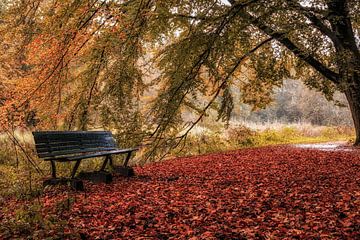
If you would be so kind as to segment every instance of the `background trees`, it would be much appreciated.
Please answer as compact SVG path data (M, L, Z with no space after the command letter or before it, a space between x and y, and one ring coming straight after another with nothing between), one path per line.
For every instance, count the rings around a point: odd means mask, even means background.
M329 102L319 93L309 89L300 81L292 80L284 80L282 87L274 90L274 101L265 109L249 113L249 107L243 107L246 108L238 113L235 108L232 117L242 121L262 123L270 122L293 123L310 123L314 125L325 126L332 126L337 125L348 126L352 126L351 114L348 107L342 107L346 102L346 97L339 93L335 94L334 98L341 106L334 105L334 102Z

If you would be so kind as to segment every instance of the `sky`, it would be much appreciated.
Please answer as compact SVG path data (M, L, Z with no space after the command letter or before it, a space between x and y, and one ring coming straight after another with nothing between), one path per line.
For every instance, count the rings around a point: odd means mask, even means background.
M231 5L228 0L219 0L226 5Z

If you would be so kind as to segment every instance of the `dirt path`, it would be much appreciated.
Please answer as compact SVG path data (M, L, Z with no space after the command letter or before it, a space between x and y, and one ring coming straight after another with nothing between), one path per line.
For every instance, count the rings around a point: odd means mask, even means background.
M349 142L343 141L338 141L334 142L319 143L301 144L297 144L291 145L294 147L304 149L311 149L325 151L338 151L342 152L359 151L360 149L359 147L355 147L350 144Z
M65 221L63 237L73 238L110 239L276 239L282 238L309 239L354 239L360 235L360 151L324 151L295 147L284 146L258 148L192 157L175 159L136 168L137 176L130 179L116 178L112 185L86 183L87 192L70 195L73 202L69 211L58 207L69 195L51 190L41 197L42 207L42 215L47 216L54 216ZM48 230L45 235L56 234Z

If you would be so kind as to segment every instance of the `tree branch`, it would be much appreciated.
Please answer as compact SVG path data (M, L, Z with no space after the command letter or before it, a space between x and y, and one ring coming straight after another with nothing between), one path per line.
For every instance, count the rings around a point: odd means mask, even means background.
M343 44L344 48L350 50L360 60L360 54L359 50L357 46L349 14L348 6L346 0L329 0L327 4L330 12L328 18L333 29L336 35L340 40Z
M189 132L193 129L195 125L201 121L201 120L205 115L207 111L216 99L220 93L221 91L226 85L229 79L234 73L243 61L253 53L255 52L264 45L272 41L274 37L270 37L261 42L256 46L243 55L239 58L237 60L234 65L224 78L221 84L220 84L212 98L205 107L202 111L202 112L199 116L196 121L191 124L191 125L184 134L180 136L180 141L187 136ZM177 143L176 148L178 145Z
M240 14L249 20L254 25L268 35L275 39L292 52L299 58L307 63L315 69L325 77L337 85L339 82L339 74L335 72L328 68L319 61L297 46L287 37L282 33L275 31L270 27L264 24L263 22L244 11Z
M305 7L301 5L293 0L288 0L288 2L291 8L293 8L298 11L302 14L308 19L309 19L314 26L324 34L330 38L336 47L344 45L342 43L333 31L327 26L323 23L321 19L317 17L314 13L310 11Z
M222 16L217 17L213 17L201 16L197 15L195 16L183 14L173 14L171 15L172 17L185 18L190 19L197 20L212 21L217 19L221 17Z

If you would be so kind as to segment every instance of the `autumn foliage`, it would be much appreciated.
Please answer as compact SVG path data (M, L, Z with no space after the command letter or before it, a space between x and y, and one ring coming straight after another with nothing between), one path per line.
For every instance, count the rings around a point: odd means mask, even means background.
M45 217L50 215L66 222L64 232L48 231L44 235L70 238L113 239L283 239L355 239L360 233L360 185L360 159L359 150L345 151L323 151L300 149L289 147L265 147L192 157L180 158L136 168L137 176L127 179L119 177L110 185L86 183L86 193L71 193L75 200L68 210L59 210L59 203L66 201L70 194L56 189L46 190L39 200L43 206L41 214ZM16 206L14 200L9 200L2 206L5 211L0 216L0 220L4 223L10 218Z

